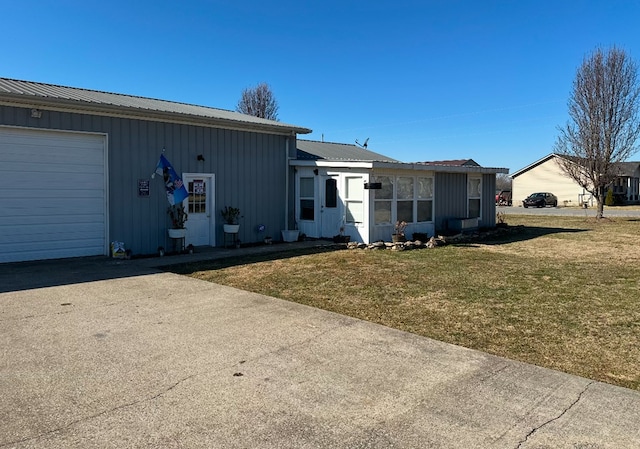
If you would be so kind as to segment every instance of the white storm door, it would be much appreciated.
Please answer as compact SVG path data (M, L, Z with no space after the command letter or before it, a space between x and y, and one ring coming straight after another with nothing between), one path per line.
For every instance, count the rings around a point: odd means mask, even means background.
M340 233L340 228L342 225L342 203L340 199L338 187L339 175L330 176L323 176L320 191L321 202L320 207L321 237L330 238Z
M184 182L190 195L184 202L188 217L186 224L187 232L185 244L187 245L191 244L195 246L215 246L215 213L214 194L214 174L183 174Z

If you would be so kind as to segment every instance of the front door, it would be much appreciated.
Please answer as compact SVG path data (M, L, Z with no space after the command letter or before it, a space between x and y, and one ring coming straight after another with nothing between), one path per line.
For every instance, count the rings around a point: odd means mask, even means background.
M186 224L187 231L186 242L187 245L191 244L195 246L215 246L215 214L212 212L216 209L213 200L214 178L214 174L183 174L184 182L190 195L185 201L185 206L188 216Z
M340 233L340 229L343 223L342 216L342 206L339 195L338 186L339 176L336 175L332 176L322 176L322 183L320 190L321 201L320 206L321 237L330 238Z

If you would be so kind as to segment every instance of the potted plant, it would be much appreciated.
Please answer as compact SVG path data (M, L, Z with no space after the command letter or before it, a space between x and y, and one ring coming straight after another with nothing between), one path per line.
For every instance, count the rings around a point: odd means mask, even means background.
M394 228L394 232L392 235L392 241L393 243L404 242L406 241L405 232L406 226L407 228L407 223L404 221L397 221L395 224Z
M188 219L188 215L185 210L184 206L182 203L174 205L168 207L167 212L171 220L172 224L172 228L168 229L169 236L172 238L184 238L186 235L186 230L185 223Z
M238 220L240 216L240 211L238 208L227 206L221 210L221 214L223 218L224 222L223 227L225 233L229 233L234 234L238 233L239 227Z

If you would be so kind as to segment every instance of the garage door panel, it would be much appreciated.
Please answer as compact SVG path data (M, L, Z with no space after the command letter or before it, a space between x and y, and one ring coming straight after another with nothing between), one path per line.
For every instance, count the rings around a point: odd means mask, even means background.
M0 253L0 263L34 260L65 258L74 257L93 256L101 254L96 252L99 247L83 246L68 246L59 248L39 247L37 246L32 249L28 250L21 248L17 251L13 252L8 249ZM87 242L81 242L86 246Z
M92 224L96 229L100 225L104 226L104 216L96 214L94 215L59 215L53 218L44 214L34 214L24 209L21 214L13 214L12 216L0 215L0 232L14 234L18 232L17 230L8 228L9 227L16 227L34 225L42 225L46 226L58 224L65 225L72 225L76 223Z
M82 189L86 187L93 188L97 186L96 178L100 178L104 176L96 173L76 172L67 171L63 172L34 172L28 171L24 172L14 171L10 171L3 175L3 182L13 186L14 188L37 189L41 189L46 184L46 188L55 189L59 187L67 189L72 186L76 189Z
M96 255L107 254L107 242L106 142L104 135L0 127L0 173L5 187L0 194L0 262Z
M103 174L103 166L99 164L77 164L69 163L65 164L59 163L48 163L41 161L4 162L4 170L11 174L11 172L24 174L24 176L37 177L44 173L68 173Z
M67 189L43 190L32 188L25 188L23 189L17 189L5 190L6 196L10 199L16 199L21 201L28 200L44 200L54 198L64 198L83 199L89 198L101 201L104 195L104 189Z
M55 220L57 216L78 215L82 215L86 214L103 216L100 212L96 210L96 201L100 201L100 197L92 198L79 198L72 200L65 198L35 198L30 200L18 198L7 199L2 202L3 206L3 216L35 214L42 216L46 221Z
M28 248L32 245L40 245L52 241L59 242L98 241L103 242L104 229L100 230L89 226L68 226L62 225L46 227L34 225L35 226L28 226L19 234L13 237L6 235L0 235L0 244L18 247ZM54 247L53 243L48 247Z

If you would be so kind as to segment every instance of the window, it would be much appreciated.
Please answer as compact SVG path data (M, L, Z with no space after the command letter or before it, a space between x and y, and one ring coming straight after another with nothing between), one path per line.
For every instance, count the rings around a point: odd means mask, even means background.
M300 214L299 218L302 220L314 220L315 203L314 202L314 185L315 179L312 177L300 177Z
M364 220L363 198L364 194L364 182L362 177L346 177L345 199L346 221L348 223L362 223Z
M333 178L330 178L325 180L325 208L337 208L337 180Z
M434 182L433 177L421 176L416 177L410 176L377 176L376 181L382 184L381 190L373 190L374 200L374 216L376 225L390 224L394 221L403 221L410 223L433 222L433 198Z
M468 177L468 218L479 218L481 215L481 194L482 190L481 179L480 177Z
M376 177L376 181L381 183L381 189L376 190L372 190L374 198L374 224L390 224L392 219L391 212L392 208L391 207L393 199L393 178L388 176Z
M417 192L417 222L428 222L433 221L433 178L427 177L418 177L416 186Z
M207 213L206 183L205 179L197 179L189 182L187 188L189 193L188 202L188 213Z
M410 223L414 222L414 179L413 177L397 177L397 191L396 195L397 199L397 221L403 221Z

